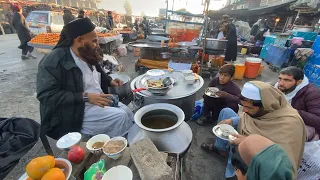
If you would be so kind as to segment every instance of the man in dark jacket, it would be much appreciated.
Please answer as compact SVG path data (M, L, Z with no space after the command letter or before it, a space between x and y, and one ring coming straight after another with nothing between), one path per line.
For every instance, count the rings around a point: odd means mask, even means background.
M70 10L65 8L64 11L63 19L64 21L64 25L68 24L69 23L75 19L75 18L72 14Z
M26 24L24 16L22 14L22 8L19 6L21 5L15 5L12 7L14 14L12 24L16 31L21 44L20 45L18 48L22 49L22 54L21 59L23 60L30 59L28 58L36 59L36 57L32 55L34 48L28 45L27 43L32 39L30 30L28 28Z
M108 14L106 18L106 26L108 30L113 30L114 26L114 23L112 13L111 11L108 11Z
M292 106L294 108L298 111L304 122L306 126L307 134L307 140L312 141L319 140L320 128L320 93L318 89L314 85L310 84L308 78L304 74L302 70L296 67L288 67L280 71L279 79L275 86L284 93L287 100Z
M99 63L103 60L98 42L98 37L93 23L87 18L83 18L75 20L64 26L58 43L54 50L43 58L39 64L37 79L37 97L40 102L41 126L42 130L50 137L57 139L69 132L80 132L90 136L98 134L107 134L112 137L117 136L123 136L128 133L129 129L133 124L133 114L130 109L121 103L119 103L119 107L110 107L112 95L108 94L108 86L120 86L124 83L118 79L113 80L104 72Z
M84 18L85 17L85 13L83 9L80 9L78 13L78 18Z

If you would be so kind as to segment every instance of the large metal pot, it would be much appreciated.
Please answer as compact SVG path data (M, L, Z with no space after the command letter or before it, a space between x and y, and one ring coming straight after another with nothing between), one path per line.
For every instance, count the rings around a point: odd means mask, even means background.
M211 50L225 50L227 47L227 42L229 41L225 40L221 40L210 38L206 38L206 47L204 48Z
M121 73L117 74L111 74L109 75L113 80L117 78L123 81L123 85L122 86L114 87L109 87L108 90L110 94L116 94L118 95L120 100L127 97L131 92L130 85L130 77L125 74Z
M150 138L155 145L159 151L163 151L171 153L176 153L181 154L187 150L192 140L192 132L190 126L184 121L185 117L184 112L178 107L174 105L165 103L158 103L149 105L143 107L137 111L134 117L135 121L135 125L129 130L128 137L128 141L130 145L146 137ZM169 114L174 114L176 119L176 123L172 126L167 128L161 129L155 129L145 126L141 121L145 118L155 117L170 118L173 116ZM168 112L170 113L164 113L164 111Z

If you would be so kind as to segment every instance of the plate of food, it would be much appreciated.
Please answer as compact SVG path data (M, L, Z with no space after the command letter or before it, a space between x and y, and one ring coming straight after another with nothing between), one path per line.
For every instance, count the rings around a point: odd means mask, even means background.
M237 138L231 135L234 134L238 134L238 133L231 125L225 124L222 124L214 126L212 130L215 135L219 138L223 140L230 141L235 139Z
M214 87L209 87L205 90L205 94L210 97L217 98L219 97L216 93L220 91L218 88Z

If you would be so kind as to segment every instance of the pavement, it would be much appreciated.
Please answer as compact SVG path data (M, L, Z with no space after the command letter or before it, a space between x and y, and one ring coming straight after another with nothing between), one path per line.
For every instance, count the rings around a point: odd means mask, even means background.
M38 59L31 59L22 61L20 58L21 54L21 50L17 48L20 43L16 34L12 34L10 35L0 35L0 117L26 117L34 120L40 123L39 103L36 97L36 82L37 68L38 64L44 55L39 53L35 50L34 55L36 55ZM183 180L210 180L215 179L219 180L225 179L224 175L226 160L216 155L205 152L201 150L200 145L204 142L214 142L214 136L212 132L213 123L206 126L199 126L193 121L188 122L193 132L193 140L189 150L182 160L182 166ZM34 157L45 155L46 153L40 140L24 157L21 158L19 163L4 180L16 180L24 173L26 164ZM132 79L139 75L135 71L135 62L138 58L134 57L131 52L126 57L118 58L119 62L125 66L126 72ZM277 79L277 74L272 71L266 66L262 75L255 79L266 82L275 83ZM205 89L211 79L205 78L205 84L197 94L197 99L201 99ZM55 141L49 138L49 141L56 157L62 152L55 147ZM237 80L235 81L241 88L248 79L244 79L242 80ZM239 56L239 60L243 62L244 61L244 57Z

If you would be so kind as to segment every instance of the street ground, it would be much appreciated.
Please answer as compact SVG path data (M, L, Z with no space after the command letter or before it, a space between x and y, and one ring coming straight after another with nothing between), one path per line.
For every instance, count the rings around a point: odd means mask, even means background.
M36 97L36 83L37 67L39 62L44 55L36 52L34 53L38 58L22 61L20 58L21 54L21 50L17 48L20 43L15 33L11 35L0 36L0 111L0 117L26 117L34 120L40 123L39 103ZM226 160L216 155L205 152L201 150L200 145L204 142L214 142L214 136L211 130L214 124L209 124L206 126L199 126L193 121L188 122L193 132L193 140L189 150L183 159L182 167L183 171L182 179L185 180L213 180L211 179L221 180L225 179L224 175ZM23 158L21 158L19 163L4 180L17 180L25 171L25 166L32 158L46 154L40 139L38 142ZM135 71L134 64L137 58L132 56L132 53L128 53L128 56L117 59L126 67L126 73L133 79L138 75ZM273 83L277 80L277 74L273 72L266 66L265 67L264 73L255 80ZM207 78L205 80L205 84L197 94L197 99L201 99L205 89L211 79ZM62 152L55 147L55 140L49 139L51 145L55 156L57 156ZM234 81L241 87L248 81L248 79ZM244 57L239 57L239 61L244 61Z

